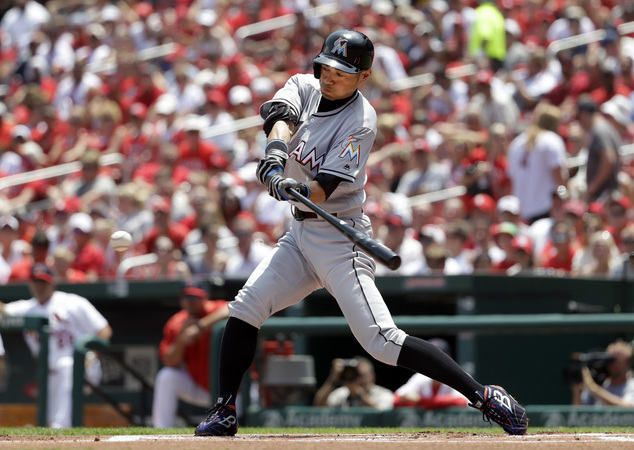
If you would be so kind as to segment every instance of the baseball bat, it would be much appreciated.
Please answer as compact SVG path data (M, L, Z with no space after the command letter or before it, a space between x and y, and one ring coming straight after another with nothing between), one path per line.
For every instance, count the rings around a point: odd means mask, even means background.
M384 245L362 232L349 225L344 221L337 218L304 196L294 189L287 189L288 193L297 200L309 208L340 231L351 241L365 251L376 260L392 270L398 269L401 263L401 259L399 255Z

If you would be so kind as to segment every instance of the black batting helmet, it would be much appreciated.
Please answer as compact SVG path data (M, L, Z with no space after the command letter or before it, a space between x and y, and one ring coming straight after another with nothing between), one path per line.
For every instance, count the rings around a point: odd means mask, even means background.
M331 33L325 40L320 53L314 58L313 63L314 74L316 78L320 78L321 65L325 64L343 72L355 74L371 68L374 55L374 47L369 38L359 31L348 29L343 29Z

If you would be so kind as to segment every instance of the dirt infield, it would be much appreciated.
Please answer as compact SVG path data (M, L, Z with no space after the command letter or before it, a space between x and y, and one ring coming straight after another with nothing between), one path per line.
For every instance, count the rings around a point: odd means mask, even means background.
M476 450L517 448L522 449L630 449L634 447L634 434L616 433L578 433L542 432L532 433L522 436L510 436L501 434L421 432L419 433L373 434L316 434L270 435L242 434L229 438L207 438L184 435L74 436L0 436L0 448L15 449L57 449L62 448L105 449L148 449L157 450L178 448L195 449L207 449L212 447L233 450L252 449L265 450L298 449L324 449L331 447L346 449L377 449L381 448L398 449L463 449Z

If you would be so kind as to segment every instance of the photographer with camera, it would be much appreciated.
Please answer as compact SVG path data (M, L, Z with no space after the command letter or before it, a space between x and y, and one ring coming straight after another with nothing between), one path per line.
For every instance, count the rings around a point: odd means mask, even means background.
M592 358L581 367L581 383L572 383L572 405L580 405L615 406L630 408L634 407L634 379L630 370L633 352L632 345L619 340L607 346L605 358ZM605 380L601 380L601 373L605 374Z
M387 410L393 408L393 392L375 384L375 374L373 365L369 359L359 356L349 359L336 358L332 362L330 375L316 393L314 400L314 406L323 406L343 408L352 407L370 407L379 410Z

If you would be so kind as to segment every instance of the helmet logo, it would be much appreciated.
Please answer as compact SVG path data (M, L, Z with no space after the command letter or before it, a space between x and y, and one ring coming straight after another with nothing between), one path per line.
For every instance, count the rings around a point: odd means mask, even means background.
M336 40L331 51L334 54L340 54L344 56L342 57L347 57L347 46L348 40L344 38L340 37L340 38Z

